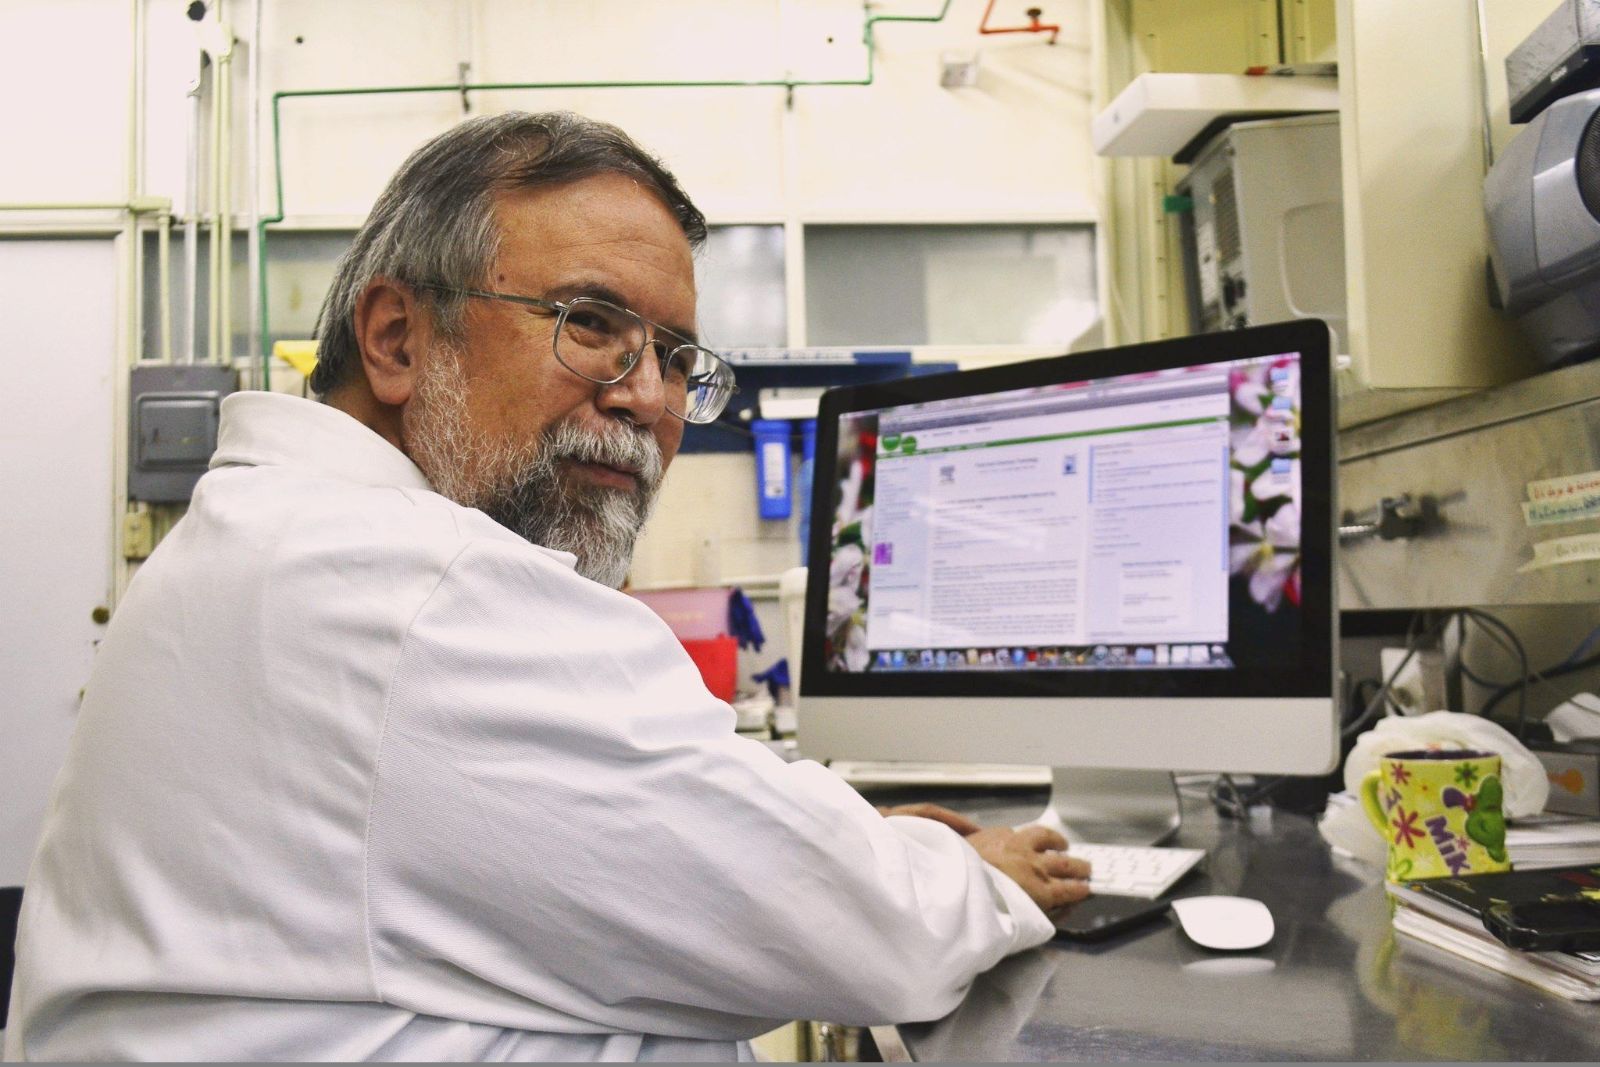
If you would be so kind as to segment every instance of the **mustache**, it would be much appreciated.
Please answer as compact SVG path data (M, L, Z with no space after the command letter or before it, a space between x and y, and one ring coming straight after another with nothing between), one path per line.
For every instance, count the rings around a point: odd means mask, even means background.
M631 472L637 478L640 491L651 495L659 486L663 473L663 462L660 448L654 437L644 428L621 422L602 432L587 431L564 421L546 431L542 459L551 463L566 461L599 464Z

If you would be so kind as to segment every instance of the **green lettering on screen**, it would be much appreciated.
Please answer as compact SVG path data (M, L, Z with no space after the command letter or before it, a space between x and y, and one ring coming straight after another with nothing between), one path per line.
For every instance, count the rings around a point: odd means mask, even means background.
M918 457L951 452L1020 445L1075 438L1219 423L1224 422L1225 417L1204 417L1198 418L1079 431L928 448L917 452ZM901 447L900 456L910 455L916 440L908 435ZM891 453L883 458L901 458ZM893 448L885 438L886 448Z

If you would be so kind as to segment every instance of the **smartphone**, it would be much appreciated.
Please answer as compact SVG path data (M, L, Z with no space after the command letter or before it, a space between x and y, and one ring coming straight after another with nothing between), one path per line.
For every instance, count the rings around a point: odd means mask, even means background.
M1060 937L1078 941L1097 941L1105 939L1164 915L1170 908L1170 900L1119 895L1095 894L1075 903L1049 913Z
M1490 933L1509 947L1524 950L1573 952L1591 952L1600 950L1600 902L1582 897L1562 900L1496 904L1486 909L1482 920Z

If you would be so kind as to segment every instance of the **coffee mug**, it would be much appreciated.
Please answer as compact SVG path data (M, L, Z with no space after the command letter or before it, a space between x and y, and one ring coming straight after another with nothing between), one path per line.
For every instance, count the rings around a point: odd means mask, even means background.
M1445 877L1509 870L1499 754L1459 750L1418 750L1391 753L1380 758L1379 769L1368 774L1361 784L1360 795L1363 809L1388 844L1386 876L1391 881Z

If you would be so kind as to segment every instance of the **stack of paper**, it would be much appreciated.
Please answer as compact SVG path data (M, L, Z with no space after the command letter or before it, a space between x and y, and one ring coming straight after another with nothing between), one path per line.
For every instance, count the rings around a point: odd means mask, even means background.
M1534 985L1569 1000L1600 1001L1600 953L1535 952L1512 949L1495 939L1482 924L1482 910L1494 901L1509 899L1537 899L1552 892L1565 895L1576 891L1574 886L1563 882L1558 874L1542 871L1536 874L1513 872L1392 884L1387 889L1397 903L1393 920L1397 932ZM1590 880L1600 873L1600 868L1584 868L1580 873Z
M1517 869L1533 869L1594 863L1600 863L1600 822L1579 816L1546 814L1518 820L1508 826L1506 845L1513 865Z
M1600 1001L1600 961L1585 965L1578 957L1560 953L1532 953L1509 949L1480 928L1476 930L1456 927L1402 904L1396 909L1394 924L1396 931L1533 985L1568 1000L1583 1001ZM1566 958L1553 963L1552 958Z

